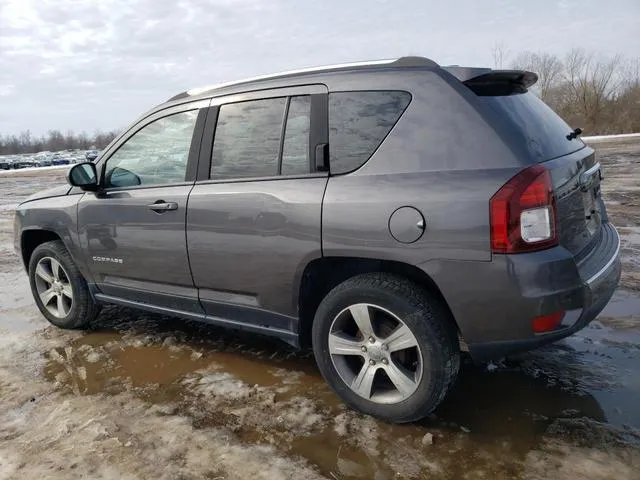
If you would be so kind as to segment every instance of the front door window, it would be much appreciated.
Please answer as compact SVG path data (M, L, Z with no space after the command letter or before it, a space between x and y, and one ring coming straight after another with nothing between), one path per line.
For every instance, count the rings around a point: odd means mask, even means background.
M104 187L109 188L171 184L185 181L189 152L198 113L198 109L175 114L161 118L145 126L126 141L107 161Z

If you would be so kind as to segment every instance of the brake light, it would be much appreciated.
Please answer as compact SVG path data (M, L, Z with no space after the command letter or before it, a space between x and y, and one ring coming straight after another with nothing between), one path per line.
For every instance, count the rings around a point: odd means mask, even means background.
M546 168L540 165L535 165L520 172L507 182L490 200L491 242L492 253L519 253L540 250L554 246L558 244L556 201L550 173Z

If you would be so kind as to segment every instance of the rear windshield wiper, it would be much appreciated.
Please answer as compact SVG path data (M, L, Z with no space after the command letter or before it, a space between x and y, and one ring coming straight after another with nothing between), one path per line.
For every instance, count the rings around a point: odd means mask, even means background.
M579 127L577 127L570 133L566 135L567 140L571 141L572 140L576 138L582 133L582 129Z

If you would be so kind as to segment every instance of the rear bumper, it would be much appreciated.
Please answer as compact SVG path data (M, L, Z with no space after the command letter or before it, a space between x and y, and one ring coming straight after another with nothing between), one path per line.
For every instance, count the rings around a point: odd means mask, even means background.
M568 336L583 328L596 317L608 303L618 285L621 273L620 250L620 238L614 226L606 222L601 229L599 241L587 257L577 264L571 254L561 247L531 254L503 256L492 259L492 271L485 276L485 283L495 279L497 288L488 289L489 296L482 299L481 303L490 302L501 306L499 310L488 308L488 315L481 315L473 319L467 317L459 319L452 307L473 360L486 360L535 348ZM535 334L532 329L532 319L540 315L549 314L561 310L567 311L560 327L549 333Z

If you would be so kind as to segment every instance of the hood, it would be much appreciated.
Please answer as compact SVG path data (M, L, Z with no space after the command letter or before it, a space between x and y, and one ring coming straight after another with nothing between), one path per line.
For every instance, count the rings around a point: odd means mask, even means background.
M63 196L68 194L72 187L68 185L62 185L55 187L38 192L29 196L20 203L30 202L29 201L44 199L54 197Z

